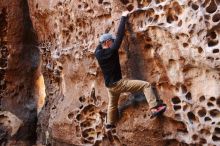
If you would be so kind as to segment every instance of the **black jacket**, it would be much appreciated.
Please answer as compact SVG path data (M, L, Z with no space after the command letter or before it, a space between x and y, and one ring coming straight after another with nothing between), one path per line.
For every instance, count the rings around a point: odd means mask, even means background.
M121 69L119 59L118 49L119 49L123 39L125 32L125 26L127 19L127 17L122 16L117 33L116 38L113 43L111 47L107 49L103 49L100 43L95 50L95 55L101 68L102 72L104 76L105 81L105 85L108 87L112 85L114 83L118 81L122 78Z

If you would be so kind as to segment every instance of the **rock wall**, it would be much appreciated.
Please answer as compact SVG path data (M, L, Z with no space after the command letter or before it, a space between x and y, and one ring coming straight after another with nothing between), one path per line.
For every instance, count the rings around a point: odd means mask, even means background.
M40 115L38 130L42 137L38 138L38 143L64 144L87 145L167 145L184 145L196 144L219 145L219 56L219 32L220 26L219 1L215 0L197 1L188 0L182 1L159 0L139 1L131 1L127 0L115 1L106 0L92 1L81 0L73 1L68 0L58 1L50 1L36 0L29 3L33 23L39 37L41 50L43 57L43 72L46 82L46 105ZM103 128L107 103L108 99L101 72L93 55L99 36L104 32L116 33L122 10L132 10L137 8L143 8L130 14L125 38L120 51L123 76L127 78L147 80L155 85L161 98L168 104L168 110L163 117L150 121L147 115L148 108L141 94L134 95L126 94L121 95L120 108L122 115L115 134L109 141ZM96 96L90 95L93 85L95 88ZM111 140L115 144L110 144Z
M37 113L37 106L39 90L37 84L41 79L39 79L41 74L40 67L40 53L38 47L37 38L33 28L31 20L29 14L29 9L27 1L23 0L1 0L0 3L0 61L0 109L0 145L30 145L34 144L37 138L36 135Z
M37 145L44 145L125 145L129 146L144 145L156 146L161 145L167 146L188 145L220 145L220 123L219 119L220 113L220 85L219 76L220 62L219 57L220 41L220 0L183 0L179 1L173 0L61 0L28 0L29 12L24 1L20 0L9 6L9 2L4 1L0 2L0 21L1 25L0 30L1 52L1 93L1 109L12 113L20 119L18 123L26 123L27 117L31 117L30 123L35 127L35 119L38 112L37 135ZM142 93L133 94L125 93L121 95L119 108L121 117L115 132L110 138L103 128L105 121L108 98L101 71L94 56L94 52L100 35L105 32L116 33L122 11L127 10L131 11L138 8L140 9L130 14L123 43L119 52L123 78L147 80L153 84L157 90L157 94L163 99L168 106L167 112L162 116L151 121L148 116L148 106ZM7 113L9 120L11 115L7 112L0 116L0 123L4 123L3 131L9 131L5 118ZM31 20L38 37L34 39L29 35L32 31L32 26L26 14L30 14ZM12 131L16 132L18 126L14 126ZM21 42L22 47L17 47L17 42ZM15 42L16 46L11 45L8 41ZM23 67L31 72L18 69ZM39 58L38 48L43 59ZM21 54L28 54L17 58ZM24 139L17 137L17 141ZM3 137L8 137L6 132ZM12 96L17 99L13 101ZM19 7L22 3L24 7ZM26 140L31 138L26 136ZM7 138L3 140L7 143Z

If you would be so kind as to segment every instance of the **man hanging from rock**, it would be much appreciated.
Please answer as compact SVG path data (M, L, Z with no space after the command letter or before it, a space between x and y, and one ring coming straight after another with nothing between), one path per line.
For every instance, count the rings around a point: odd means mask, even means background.
M119 61L119 56L118 51L122 42L125 32L125 25L128 18L129 11L123 11L122 15L117 33L116 38L111 34L108 33L102 34L99 40L100 44L97 47L95 51L95 55L101 68L102 72L104 76L105 84L107 88L109 99L107 115L107 119L106 130L110 129L115 128L115 125L118 119L118 102L120 94L124 92L137 92L141 91L144 92L150 108L151 117L154 117L165 112L166 108L166 105L158 102L155 95L149 82L138 80L134 80L122 79L121 69Z

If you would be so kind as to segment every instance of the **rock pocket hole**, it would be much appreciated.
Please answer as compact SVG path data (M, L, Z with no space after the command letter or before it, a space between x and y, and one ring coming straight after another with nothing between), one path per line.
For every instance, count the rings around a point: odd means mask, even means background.
M217 14L215 14L212 18L213 23L214 22L218 22L220 19L220 13Z
M203 52L203 49L200 47L198 47L198 52L201 53Z
M158 4L165 1L166 0L155 0L156 4Z
M90 113L95 111L95 109L94 105L90 105L86 106L83 110L83 113L86 114Z
M219 49L213 49L213 53L219 53Z
M88 137L87 139L90 141L94 141L94 137Z
M85 139L83 139L83 143L88 144L92 144L94 143Z
M216 39L217 35L215 31L212 31L208 33L206 37L208 37L212 39Z
M197 10L199 7L199 6L193 3L191 7L192 7L193 10Z
M210 100L211 101L215 101L217 99L214 97L210 97L209 101Z
M89 137L91 136L89 135L96 135L96 133L94 129L92 128L91 128L84 130L82 133L82 134L84 138Z
M210 16L208 15L204 15L204 18L207 20L211 19L210 18Z
M178 26L181 27L182 25L182 21L181 19L178 23Z
M98 0L98 3L101 4L102 4L103 0Z
M209 57L206 58L212 62L214 61L214 58L209 56Z
M215 141L220 141L220 137L219 137L215 135L213 135L212 140Z
M220 128L216 127L214 131L216 134L220 134Z
M219 117L220 112L218 111L220 110L214 109L212 110L209 111L209 112L212 118L213 117Z
M134 8L133 4L128 4L127 6L127 10L130 11L132 11Z
M213 120L209 117L205 117L204 120L207 122Z
M187 100L191 100L192 99L191 94L189 91L185 96Z
M55 110L56 108L56 106L54 106L53 105L52 110Z
M209 13L213 13L217 10L217 6L216 5L215 0L211 0L211 1L210 5L206 8L206 11Z
M186 47L184 48L188 47L188 43L183 43L183 47Z
M145 44L144 48L147 49L152 48L154 46L150 44Z
M160 16L159 15L155 15L154 20L152 21L157 22Z
M86 101L86 100L85 96L81 96L80 98L79 96L79 101L82 103Z
M106 6L110 5L112 4L108 2L104 2L102 3Z
M167 17L167 21L168 23L172 23L174 21L174 17L173 19L172 15L168 15Z
M129 0L119 0L125 5L129 3Z
M192 121L196 121L196 118L193 112L188 112L187 114L189 121L194 122Z
M209 102L207 104L208 107L213 107L215 105L213 103Z
M173 107L175 111L182 109L181 108L181 106L179 105L174 105Z
M205 108L203 108L199 110L198 113L198 114L200 117L204 117L205 116L207 112Z
M209 39L208 44L209 47L216 46L218 44L218 40L210 40Z
M181 87L182 93L186 93L187 91L187 90L186 86L182 84Z
M194 29L193 28L188 32L191 34L195 33L194 32Z
M201 128L200 133L206 135L207 136L211 135L210 131L206 129L202 129Z
M80 5L78 5L78 8L81 9L83 7Z
M220 106L220 98L219 96L217 100L216 101L217 106L218 105L219 108Z
M194 134L193 136L192 134L192 138L195 142L198 138L198 135Z
M200 138L200 144L206 144L207 142L207 140L203 138Z
M91 127L93 122L94 124L95 122L95 120L88 120L83 122L79 125L82 127Z
M73 32L74 28L74 26L73 25L69 25L68 29L72 32Z
M88 8L88 3L85 3L84 1L84 9Z
M172 100L173 104L179 104L181 101L179 97L177 96L173 97Z
M79 113L76 117L77 120L80 121L82 120L82 115L80 114Z
M86 12L93 14L94 14L94 10L90 9Z
M199 99L200 103L201 102L205 101L205 96L201 96Z
M116 129L112 129L112 133L116 133Z
M68 116L68 118L72 120L74 116L74 114L73 113L69 113Z
M186 103L183 107L183 111L186 111L188 109L188 105Z

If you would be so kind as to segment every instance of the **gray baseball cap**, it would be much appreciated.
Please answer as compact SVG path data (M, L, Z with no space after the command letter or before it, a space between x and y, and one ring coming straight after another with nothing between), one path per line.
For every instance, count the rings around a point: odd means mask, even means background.
M102 43L108 40L115 40L115 36L113 36L113 35L109 33L104 33L106 34L102 34L99 39L99 42Z

